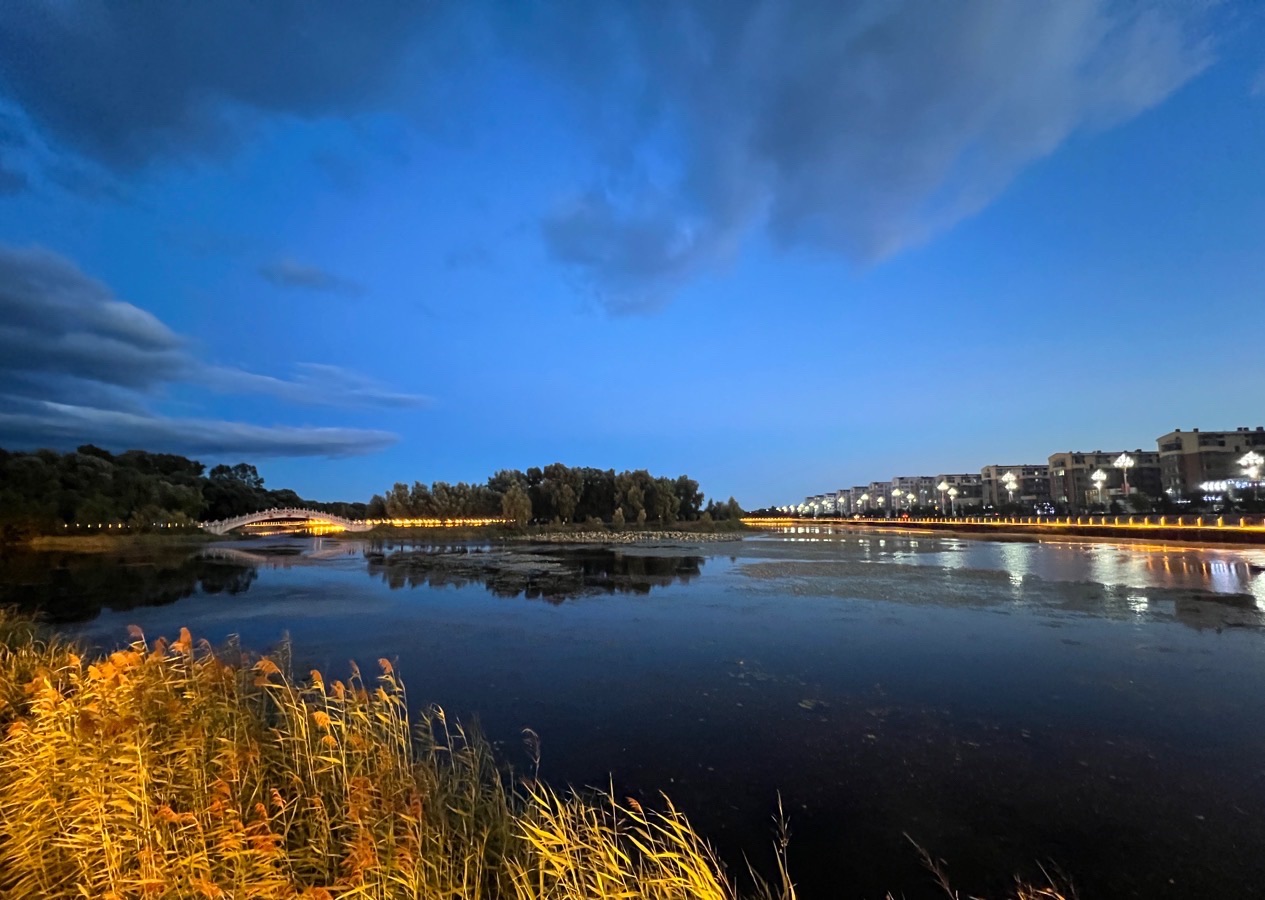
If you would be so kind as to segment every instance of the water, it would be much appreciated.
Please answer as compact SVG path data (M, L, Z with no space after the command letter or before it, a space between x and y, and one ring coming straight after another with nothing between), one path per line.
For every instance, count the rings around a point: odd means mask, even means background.
M465 721L477 720L508 762L525 767L524 727L542 737L542 775L556 784L597 785L652 804L666 790L736 868L745 852L766 869L779 793L791 824L790 860L804 897L938 897L910 840L943 858L959 891L1000 894L1016 875L1056 866L1073 876L1084 897L1254 896L1265 879L1265 551L963 540L931 536L838 535L807 529L766 538L685 548L465 548L459 553L331 540L263 540L143 558L27 557L8 561L0 578L0 599L62 604L66 628L101 646L124 642L129 623L151 635L173 635L183 625L216 643L233 634L261 649L290 634L298 663L339 676L353 657L369 672L379 656L397 659L415 705L436 701Z

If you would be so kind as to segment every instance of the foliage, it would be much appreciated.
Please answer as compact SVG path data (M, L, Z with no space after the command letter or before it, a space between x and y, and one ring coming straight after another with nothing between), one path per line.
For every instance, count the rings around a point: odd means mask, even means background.
M366 504L320 503L304 500L291 490L267 490L254 465L217 465L205 476L203 463L182 456L134 450L116 454L87 444L63 454L45 449L27 453L0 450L0 538L15 539L41 533L59 533L65 525L123 525L145 531L155 524L182 525L202 520L228 518L277 506L302 506L355 518L364 517Z
M531 517L531 503L527 492L517 483L512 483L502 497L501 506L502 515L507 518L513 520L516 525L521 528L527 525Z
M138 632L128 649L88 660L76 646L36 637L28 627L0 615L0 895L51 898L93 897L316 898L448 898L724 900L738 896L712 851L668 800L664 812L649 812L633 801L554 792L533 779L516 789L497 768L486 743L431 707L412 723L402 685L385 659L375 680L364 679L354 668L348 681L329 681L317 670L301 681L288 676L287 651L255 659L232 647L218 654L183 629L178 640L147 642ZM787 881L764 895L794 898Z
M434 518L443 519L505 515L520 522L521 503L515 494L515 516L507 512L506 501L512 491L521 490L526 496L527 521L568 523L598 521L621 525L626 521L655 522L665 526L699 520L703 512L704 496L695 480L683 475L675 479L652 476L646 469L621 472L553 463L542 468L532 467L526 471L500 470L488 479L486 485L436 482L429 486L419 481L411 486L399 481L384 495L374 495L367 507L372 511L382 511L371 518ZM732 507L742 513L731 498Z

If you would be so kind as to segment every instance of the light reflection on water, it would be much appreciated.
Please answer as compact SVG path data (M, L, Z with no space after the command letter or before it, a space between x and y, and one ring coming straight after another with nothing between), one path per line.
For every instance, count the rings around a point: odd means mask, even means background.
M1083 582L1125 586L1202 589L1218 593L1244 593L1253 595L1265 610L1265 549L1197 547L1134 543L1096 543L1056 540L976 540L964 538L933 536L916 537L898 536L880 538L822 527L799 526L790 540L818 544L856 544L864 558L895 564L933 566L949 569L1005 570L1017 586L1029 575L1052 581ZM872 549L875 544L887 552L879 554Z
M1265 774L1258 751L1265 745L1265 555L1258 551L968 540L940 536L793 534L717 547L630 549L598 559L556 547L539 551L609 585L611 566L641 578L645 591L571 592L562 604L531 602L463 569L440 578L408 566L410 548L341 540L255 541L209 547L201 559L172 565L177 589L155 590L153 607L100 596L106 610L80 629L90 640L119 641L134 621L149 635L173 634L182 624L216 642L237 631L248 646L266 647L287 631L303 664L337 672L347 659L396 658L415 702L441 701L453 716L477 719L513 760L521 727L530 726L544 737L544 775L558 783L609 785L649 803L666 789L740 869L744 850L759 856L780 791L792 816L792 857L803 900L840 896L934 897L905 833L947 858L963 893L1002 894L1012 874L1049 858L1076 875L1086 897L1244 896L1265 882ZM162 569L122 581L109 572L57 573L47 597L67 588L158 584Z

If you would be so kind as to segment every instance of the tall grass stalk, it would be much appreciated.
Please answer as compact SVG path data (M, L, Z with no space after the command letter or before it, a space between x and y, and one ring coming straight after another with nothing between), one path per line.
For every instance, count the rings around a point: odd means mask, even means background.
M147 641L137 633L127 649L89 660L71 643L39 636L27 622L0 613L0 896L54 898L559 898L734 898L736 893L710 849L669 802L665 813L646 812L636 804L576 794L560 796L532 780L513 788L481 739L466 732L435 706L411 723L405 692L388 660L371 680L354 669L345 681L329 681L317 670L300 679L288 675L286 652L252 659L233 646L218 653L183 630L176 641Z

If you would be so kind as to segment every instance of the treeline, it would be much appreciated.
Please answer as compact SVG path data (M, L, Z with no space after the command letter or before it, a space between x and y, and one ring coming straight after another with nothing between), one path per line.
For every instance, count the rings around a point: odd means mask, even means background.
M277 506L301 506L354 518L365 517L365 503L321 503L305 500L291 489L268 490L253 464L217 465L206 472L204 463L177 455L133 450L117 454L86 444L67 454L53 451L13 452L0 449L0 528L7 537L54 532L71 525L121 525L143 530L157 523L178 525L232 517Z
M538 469L499 471L482 484L436 482L428 486L422 482L397 483L384 495L375 495L368 504L369 518L432 518L447 519L484 516L506 516L519 524L599 521L616 525L653 522L667 527L678 522L738 519L743 511L732 497L725 503L706 502L697 482L685 475L676 478L656 477L645 470L619 472L555 463Z

